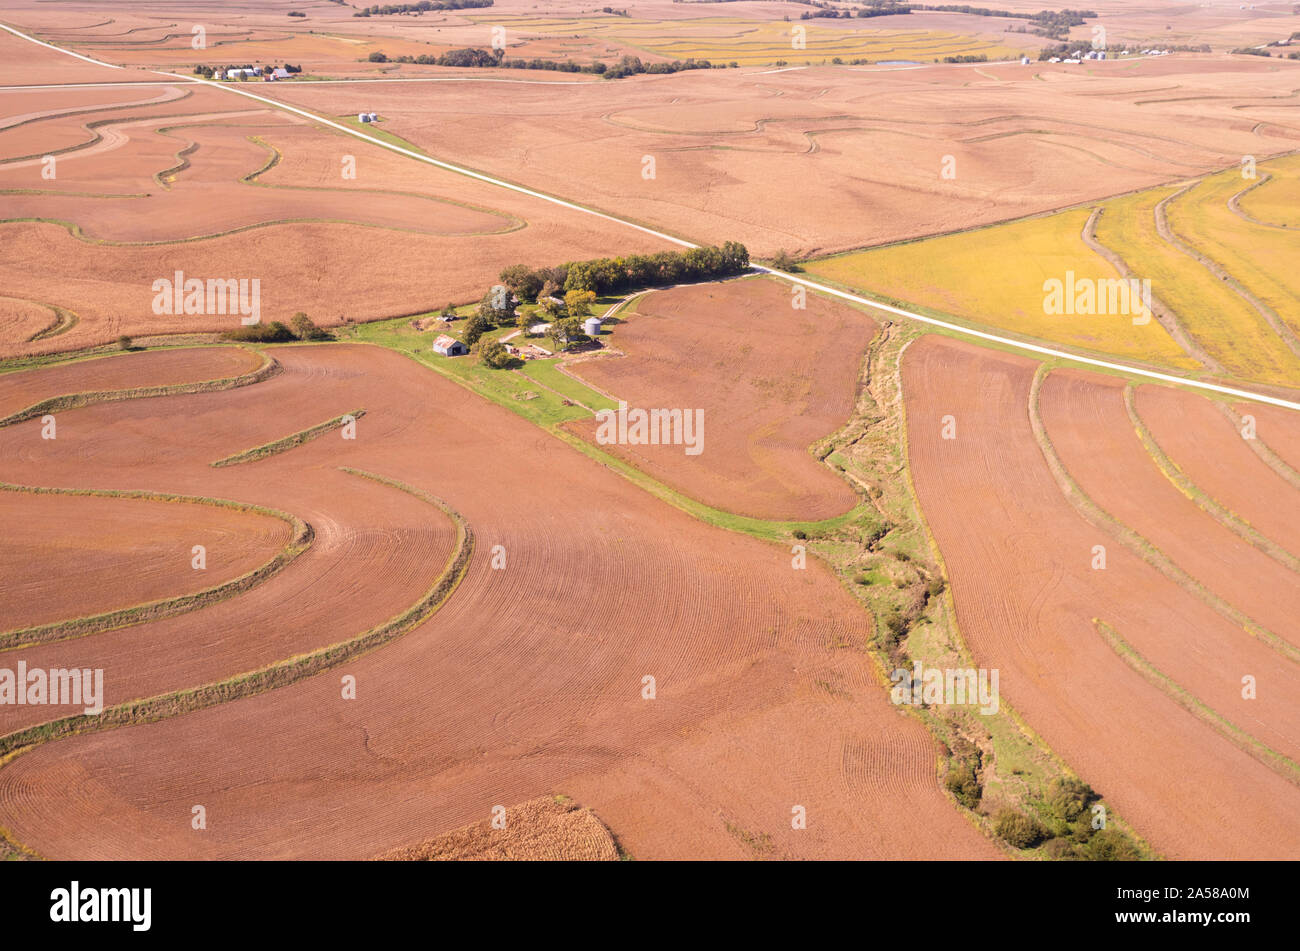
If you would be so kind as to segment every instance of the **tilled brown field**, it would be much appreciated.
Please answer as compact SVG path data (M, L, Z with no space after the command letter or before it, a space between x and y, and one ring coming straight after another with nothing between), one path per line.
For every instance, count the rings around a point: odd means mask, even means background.
M105 667L110 700L333 641L413 602L444 565L446 530L402 505L408 494L335 472L346 463L441 497L465 518L476 538L468 573L444 607L418 629L333 671L262 694L154 723L52 742L17 757L0 770L0 827L48 857L365 857L441 835L488 817L492 808L581 787L588 805L638 858L738 854L752 841L777 843L784 855L994 857L1000 854L939 790L935 744L921 724L891 709L857 645L871 627L859 605L819 563L793 571L787 549L702 525L498 407L390 352L361 346L274 348L286 371L268 382L224 393L110 404L65 413L79 437L38 452L23 425L0 432L0 475L15 481L195 490L279 504L316 526L317 546L251 595L168 622L84 639L65 660ZM342 404L366 406L353 444L330 434L263 462L209 471L207 461L344 411ZM669 839L658 827L659 815L694 824L699 834ZM808 835L790 829L791 809L808 807ZM208 831L190 829L190 807L207 807ZM150 672L131 680L130 661L148 651ZM340 698L343 674L356 677L356 700ZM725 782L718 782L721 747L731 750ZM821 687L833 683L855 697L851 703ZM646 676L655 678L655 699L642 699ZM330 537L347 551L324 559ZM658 794L636 798L647 782Z
M1174 560L1200 584L1282 638L1300 648L1300 577L1226 528L1162 476L1135 435L1123 403L1123 382L1079 371L1055 371L1042 386L1041 414L1052 443L1085 495ZM1202 443L1234 445L1238 438L1228 431L1199 432ZM1270 478L1257 485L1256 489L1290 498L1294 491Z
M980 665L1000 668L1002 695L1043 739L1098 790L1158 851L1171 858L1288 857L1300 847L1300 790L1186 710L1122 659L1099 635L1092 618L1106 622L1155 668L1250 735L1295 757L1295 664L1240 629L1126 549L1117 538L1085 521L1063 496L1034 437L1026 410L1035 365L1029 360L935 337L924 337L908 348L903 367L913 479L921 503L946 564L962 634ZM1071 375L1065 384L1077 400L1109 392L1108 379ZM1242 700L1240 677L1249 672L1276 691L1271 702ZM1104 454L1074 458L1073 476L1114 463ZM1107 549L1107 569L1092 570L1093 545ZM956 417L957 439L941 438L943 416ZM1136 439L1126 418L1115 438Z
M52 366L36 372L17 372L0 375L0 419L50 398L81 393L118 391L226 379L249 373L261 365L262 357L252 350L228 346L183 348L113 355Z
M623 355L577 361L568 366L573 374L627 403L629 408L703 410L704 430L699 455L686 454L684 445L601 445L605 449L689 496L726 511L767 519L818 520L848 512L858 500L850 485L809 453L809 446L847 422L854 405L859 367L877 324L865 315L819 297L807 297L806 309L794 309L789 286L762 278L671 289L648 295L608 341ZM573 423L570 427L594 444L598 441L596 420Z
M259 505L298 516L314 528L313 545L290 565L250 591L194 612L91 636L23 649L21 656L32 666L104 668L106 701L113 704L224 679L298 653L343 641L396 615L418 599L440 573L454 542L454 529L445 514L407 493L339 471L338 466L358 463L367 436L384 428L385 389L376 375L364 373L367 350L281 348L273 352L285 369L264 383L228 391L105 403L57 413L58 439L41 440L39 418L0 429L0 478L21 485L190 495ZM214 468L209 463L362 408L375 412L358 420L359 440L346 442L337 431L295 450L246 464ZM178 354L233 354L242 362L251 355L239 348L131 354L100 361L116 372L139 360L142 379L150 375L150 358ZM23 373L27 395L59 393L78 364ZM40 707L8 706L0 709L0 728L5 732L50 718ZM176 574L188 582L188 562L180 562Z
M744 241L755 256L772 256L777 250L821 254L976 227L1236 165L1244 155L1274 155L1300 146L1300 131L1284 112L1295 84L1292 71L1238 56L1223 69L1220 57L1192 55L1159 60L1103 61L1081 69L1059 64L976 67L935 65L920 69L815 65L786 71L708 70L616 82L511 86L507 97L496 83L397 83L381 89L342 84L280 84L270 95L301 107L336 115L378 108L391 130L439 157L703 242ZM517 132L506 142L498 133L504 121ZM601 147L575 150L575 138Z
M0 577L4 577L4 597L0 604L0 632L108 611L198 591L230 580L265 563L290 540L290 525L271 516L205 505L97 497L38 495L0 491L0 521L6 526L4 542L0 547ZM192 565L194 545L203 545L204 567L199 570Z
M239 301L176 315L156 306L155 282L182 274L186 279L244 281L249 300L256 280L262 320L283 320L304 310L320 325L403 315L479 298L507 265L543 266L619 253L664 250L669 243L631 229L412 160L244 97L204 86L177 83L171 87L99 89L58 90L57 107L39 108L25 91L0 93L0 109L11 96L14 126L0 131L0 185L9 190L0 228L6 251L0 266L5 303L0 313L0 356L67 351L127 335L223 330L239 325ZM66 333L34 339L54 306L80 318Z
M1164 387L1144 386L1137 390L1136 407L1140 420L1148 427L1157 443L1186 476L1214 500L1268 538L1296 555L1300 547L1300 486L1292 486L1256 454L1241 435L1231 419L1210 403ZM1258 438L1267 441L1270 449L1279 451L1272 441L1279 433L1267 425ZM1294 414L1287 411L1282 418L1291 420Z

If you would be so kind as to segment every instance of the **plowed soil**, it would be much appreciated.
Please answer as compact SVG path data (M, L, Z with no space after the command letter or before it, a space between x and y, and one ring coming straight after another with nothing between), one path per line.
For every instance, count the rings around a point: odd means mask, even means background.
M867 315L810 295L805 309L793 309L790 288L774 280L754 279L671 289L649 295L608 341L626 356L573 363L571 373L637 408L703 409L702 453L687 456L682 445L607 445L602 447L689 496L726 511L768 519L817 520L847 512L858 500L850 485L809 454L810 445L845 424L853 408L860 365L877 326ZM587 419L570 426L596 444L597 421Z
M1294 665L1228 622L1081 517L1063 496L1035 439L1026 410L1035 365L1028 360L936 337L924 337L906 351L903 368L913 482L946 564L961 630L979 665L1000 668L1002 695L1049 745L1115 805L1125 819L1162 854L1175 858L1288 857L1300 850L1300 790L1189 713L1122 660L1095 631L1093 617L1108 623L1150 663L1210 707L1259 739L1295 756ZM1241 698L1240 676L1255 671L1280 689L1271 707ZM1108 379L1071 376L1059 391L1087 400L1089 383L1107 399ZM1115 438L1135 439L1128 421L1106 417ZM1107 548L1107 569L1091 569L1094 544ZM1096 455L1079 459L1080 467L1115 465L1108 456ZM945 415L956 417L957 439L941 438Z
M288 523L265 515L212 506L133 499L77 497L0 492L0 519L6 527L0 550L0 574L4 579L4 598L0 602L0 631L98 613L188 593L218 585L266 563L291 537ZM202 571L192 566L194 545L204 546L206 566Z
M628 851L640 858L739 854L746 841L773 842L790 855L994 857L1000 854L939 790L935 744L923 726L892 709L859 645L871 626L859 605L818 562L794 571L786 548L704 526L515 416L396 354L368 346L275 348L287 371L263 384L223 393L104 405L65 414L76 437L37 450L23 426L0 431L0 474L17 482L141 485L255 499L292 510L317 526L317 547L248 596L168 622L86 639L77 655L100 650L111 700L177 682L192 682L341 637L412 602L444 563L447 533L398 491L336 472L338 464L356 465L436 494L464 516L477 537L469 572L443 609L407 635L336 670L266 693L175 718L46 744L0 769L0 825L45 856L368 857L480 821L496 806L591 787L580 801L604 818ZM368 409L351 444L328 435L262 462L211 471L206 461L361 404ZM191 804L207 806L208 830L197 835L188 824ZM699 832L667 838L658 824L663 815ZM808 807L809 830L791 830L791 808ZM357 699L340 698L342 674L356 676ZM642 699L646 676L655 677L655 699ZM724 782L717 750L729 749ZM636 799L647 782L662 794ZM131 673L147 651L149 672Z
M249 349L228 346L184 348L129 353L66 363L34 371L22 371L0 375L0 417L4 417L49 398L86 392L106 392L225 379L246 374L262 364L261 355Z

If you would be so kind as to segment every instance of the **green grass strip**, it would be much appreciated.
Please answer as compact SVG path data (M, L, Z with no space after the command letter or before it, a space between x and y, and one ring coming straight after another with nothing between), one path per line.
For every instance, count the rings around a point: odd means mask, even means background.
M240 376L198 382L104 391L91 391L51 397L0 419L0 428L43 415L77 408L96 403L230 390L264 381L280 372L281 366L269 354L261 352L263 363L257 368Z
M1181 493L1212 517L1253 546L1282 564L1291 571L1300 572L1300 559L1259 532L1255 528L1200 489L1161 448L1137 411L1135 399L1136 386L1129 382L1124 391L1125 407L1141 443L1162 473Z
M223 467L252 462L294 448L335 429L341 428L345 423L362 417L367 413L363 407L341 415L307 429L302 430L280 439L242 451L211 463L211 467Z
M222 499L162 493L140 490L102 490L35 487L0 482L0 490L43 495L48 494L146 500L159 502L208 505L277 518L289 525L292 531L292 538L272 559L234 579L193 593L84 617L0 632L0 651L72 639L180 615L218 602L252 589L285 568L310 547L314 539L314 530L311 525L289 513L257 505Z
M106 708L99 715L74 715L28 727L0 737L0 767L40 744L62 738L159 721L283 687L337 667L402 636L428 619L447 601L466 574L474 548L474 534L465 519L441 499L399 481L349 467L340 467L342 471L403 491L439 508L453 521L457 530L456 542L444 568L425 595L400 614L345 641L294 656L218 682L167 693ZM17 841L8 831L0 828L0 851L7 850L11 856L40 857Z
M1032 383L1028 403L1031 427L1049 468L1066 498L1078 513L1090 524L1115 538L1136 555L1187 592L1200 599L1223 617L1290 660L1300 664L1300 649L1255 622L1237 608L1206 588L1146 538L1104 510L1085 494L1069 473L1052 445L1039 411L1039 398L1042 384L1050 368L1044 364L1039 366Z
M1266 745L1219 714L1153 665L1106 623L1094 618L1094 625L1103 638L1119 657L1144 678L1197 718L1211 727L1234 745L1268 767L1293 784L1300 785L1300 765L1290 758Z

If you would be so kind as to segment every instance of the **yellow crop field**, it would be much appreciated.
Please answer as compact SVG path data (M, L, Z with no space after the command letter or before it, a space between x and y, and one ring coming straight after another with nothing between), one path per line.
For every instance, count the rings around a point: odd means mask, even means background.
M602 17L561 19L529 17L470 17L473 21L505 26L508 36L543 37L579 35L602 39L672 59L705 59L715 63L736 63L743 66L772 65L782 60L793 64L828 62L836 57L846 60L933 62L947 56L985 55L991 60L1015 58L1022 51L968 35L926 30L907 31L825 27L808 22L759 21L736 18L706 18L675 21L653 21L619 17Z
M984 229L838 256L806 265L811 274L946 313L974 323L1093 352L1149 362L1172 368L1195 369L1200 365L1186 356L1154 318L1135 326L1132 316L1121 314L1047 314L1045 307L1045 281L1089 281L1112 280L1120 277L1110 263L1089 249L1080 236L1091 211L1077 208L1044 217L1013 222Z
M1252 222L1237 214L1228 205L1229 199L1250 184L1236 168L1207 179L1168 206L1168 221L1177 235L1227 271L1248 290L1270 307L1295 330L1300 331L1300 231ZM1283 167L1278 173L1280 178L1289 178L1293 171Z
M1284 158L1268 162L1262 170L1270 175L1269 179L1243 195L1239 201L1239 207L1249 216L1261 222L1300 229L1300 155L1292 155Z
M1202 265L1161 238L1155 224L1155 206L1175 192L1176 188L1161 188L1107 202L1096 226L1096 238L1102 245L1120 256L1137 277L1151 279L1153 294L1170 308L1190 335L1231 374L1244 380L1295 385L1300 381L1300 361L1249 303Z

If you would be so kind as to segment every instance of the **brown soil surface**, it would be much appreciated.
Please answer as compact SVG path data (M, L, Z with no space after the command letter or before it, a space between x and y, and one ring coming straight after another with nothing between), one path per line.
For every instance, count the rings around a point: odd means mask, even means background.
M776 73L759 70L706 70L616 82L504 86L492 83L397 83L383 89L384 127L442 158L703 242L742 241L760 258L778 251L825 253L973 227L1146 187L1237 164L1243 155L1268 156L1300 147L1300 131L1291 120L1292 71L1263 62L1194 55L1147 61L1002 67L862 68L819 66ZM329 114L354 114L376 102L376 89L352 85L275 85L272 97ZM643 177L645 155L655 159L654 178ZM942 177L946 155L955 162L955 177ZM598 148L573 148L574 141L600 143ZM499 133L504 121L513 132L508 142Z
M1163 476L1136 436L1124 406L1122 381L1079 371L1054 372L1042 387L1041 412L1050 440L1084 493L1105 511L1144 537L1198 582L1262 626L1300 647L1300 577L1218 522ZM1256 490L1291 496L1295 493L1257 470ZM1199 434L1204 443L1231 445L1232 433L1223 430ZM1247 478L1248 471L1238 473L1238 478Z
M1237 404L1234 408L1238 415L1249 414L1255 417L1257 438L1262 442L1293 470L1300 472L1300 419L1294 411L1252 403L1248 404Z
M1105 797L1158 851L1171 858L1288 857L1300 850L1300 790L1189 713L1123 661L1096 632L1092 618L1104 620L1158 669L1247 732L1295 757L1295 666L1218 615L1077 514L1056 483L1032 432L1026 409L1035 365L1029 360L929 335L914 343L905 354L903 369L913 479L923 510L945 560L962 634L979 665L1001 669L1001 692L1042 739ZM1249 672L1278 688L1272 704L1241 699L1239 678ZM1088 400L1085 381L1071 373L1066 382L1071 398ZM1092 547L1106 545L1107 570L1091 570ZM957 439L941 439L942 417L956 417ZM1082 459L1084 468L1117 464L1101 455ZM1106 399L1108 377L1087 379ZM1135 439L1127 419L1113 424L1125 438Z
M5 598L0 603L0 631L84 616L185 594L221 584L267 562L290 540L291 528L286 522L269 516L214 506L144 500L0 492L0 520L7 526L0 547L0 574L4 579ZM195 544L206 548L206 569L198 570L191 565Z
M861 361L877 326L869 317L842 305L809 295L806 310L792 309L790 287L774 280L752 279L658 291L641 300L637 312L621 323L611 340L626 356L585 360L569 365L572 373L635 408L702 409L704 422L702 453L687 456L682 445L610 445L601 447L693 498L723 510L766 519L817 520L841 514L855 506L858 497L842 478L811 456L808 447L845 424L853 409ZM570 427L595 444L597 421L584 420Z
M299 516L315 529L313 546L286 568L251 591L188 614L22 651L31 666L104 667L106 702L112 704L223 679L308 650L343 641L398 614L418 600L440 574L454 542L454 526L441 511L407 493L339 471L339 465L363 465L365 440L395 423L383 410L390 404L378 375L365 372L366 360L384 356L368 348L285 348L273 350L285 370L264 383L228 391L100 404L58 414L58 439L42 441L37 418L0 430L0 478L15 484L163 492L226 499L262 505ZM364 406L370 413L358 421L358 440L346 441L337 431L289 451L247 464L212 469L210 462L283 437ZM0 708L0 731L50 719L49 710L24 706ZM26 372L34 391L42 374L61 374L90 363ZM188 582L191 571L187 561L178 561L175 574ZM107 361L130 361L154 355L147 353ZM45 389L57 392L65 385L61 380ZM383 584L371 591L373 578L383 578Z
M1300 494L1253 452L1231 421L1210 402L1184 392L1164 387L1141 386L1136 395L1137 413L1163 451L1182 472L1214 501L1293 554L1300 554ZM1287 412L1288 419L1296 414Z
M294 511L317 527L317 546L270 582L241 598L181 619L82 640L77 658L100 651L111 701L179 682L196 682L349 635L413 602L443 566L447 534L401 492L336 472L345 463L403 481L445 499L474 529L477 544L467 575L444 607L417 630L338 669L271 692L172 719L59 741L21 755L0 770L0 825L46 856L365 857L446 833L488 816L492 807L591 786L582 797L637 858L736 854L741 842L728 824L793 856L995 857L1000 854L939 790L935 744L923 725L891 708L861 645L870 619L821 564L793 571L787 548L701 525L510 413L391 352L369 346L276 348L287 371L262 384L224 393L103 405L65 414L78 437L36 450L23 426L0 431L0 474L15 481L152 487L257 500ZM327 436L258 463L212 471L206 462L361 404L368 409L351 444ZM662 815L698 829L694 836L664 837ZM193 803L208 807L208 831L189 829ZM809 830L791 830L791 808L807 805ZM356 676L357 700L340 699L340 675ZM637 805L636 791L648 782L662 793ZM645 676L656 677L656 699L641 699ZM54 666L53 654L33 651L28 663ZM492 569L495 545L504 546L506 569Z
M255 351L238 347L227 346L170 349L118 354L67 363L30 371L19 371L0 375L0 418L52 397L88 392L105 392L233 378L253 371L262 364L262 356Z

